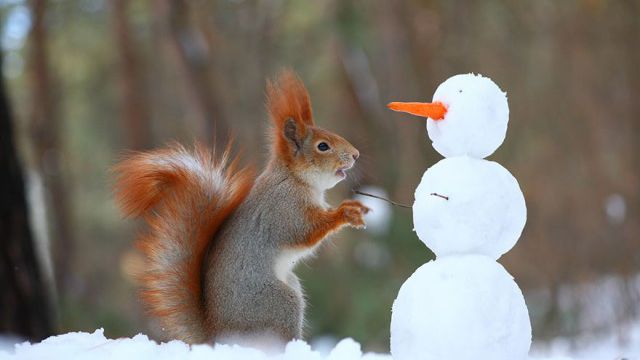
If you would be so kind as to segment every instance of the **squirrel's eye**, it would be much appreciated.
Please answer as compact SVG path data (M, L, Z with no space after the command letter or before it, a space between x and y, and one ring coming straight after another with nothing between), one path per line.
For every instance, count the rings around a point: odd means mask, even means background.
M328 144L324 142L322 142L317 145L318 150L322 151L323 152L329 150L330 148Z

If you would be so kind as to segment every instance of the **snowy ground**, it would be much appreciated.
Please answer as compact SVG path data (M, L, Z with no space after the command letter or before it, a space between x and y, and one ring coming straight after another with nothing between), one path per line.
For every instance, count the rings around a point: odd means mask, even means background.
M638 312L630 309L640 309L640 274L633 277L624 279L618 276L604 276L597 280L580 284L566 285L560 288L559 296L561 313L570 313L572 309L581 309L581 315L574 324L582 335L575 339L558 338L548 343L535 342L530 353L541 358L562 355L582 360L640 359L640 318L631 319L628 315ZM544 297L543 292L529 293L528 302L530 306L535 302L534 298Z
M311 360L390 360L391 356L380 354L363 354L358 343L350 339L341 340L326 356L314 350L305 342L297 341L290 343L283 354L267 355L258 350L226 345L218 345L214 348L206 345L190 346L178 341L159 344L150 340L144 335L138 335L132 338L108 339L104 337L103 330L99 329L92 333L70 333L49 338L38 344L21 343L13 346L14 340L0 341L0 360L11 359L89 359L93 360L108 359L151 359L155 360L172 359L191 359L242 360L246 359L267 360L296 360L300 359ZM558 339L548 344L535 344L532 350L531 360L640 360L640 321L628 328L626 344L620 343L616 334L597 339L586 338L575 340Z
M159 344L150 340L144 335L138 335L132 338L107 339L100 328L93 333L70 333L49 338L38 344L21 343L17 338L0 336L0 360L19 359L151 359L155 360L172 359L197 359L242 360L246 359L267 360L292 360L296 359L323 360L390 360L391 356L380 354L363 354L358 343L350 339L343 340L334 346L334 341L330 338L315 339L313 348L303 341L289 343L284 353L269 356L257 350L237 346L219 345L214 348L204 345L190 347L179 341ZM629 296L628 290L640 295L640 275L626 281L614 276L604 277L597 281L580 285L569 285L562 287L560 295L562 308L580 307L588 316L581 316L580 328L585 334L594 333L593 329L609 329L594 335L584 335L574 339L557 338L549 343L534 342L530 355L530 360L640 360L640 317L633 321L627 319L621 309L626 306L638 308L640 304L636 295ZM544 292L537 294L529 293L528 302L535 302L534 298L544 297ZM631 303L623 302L622 298L630 298Z
M304 341L293 341L287 345L284 353L279 354L267 355L259 350L237 346L221 345L214 347L203 345L189 346L181 341L174 341L159 344L150 340L144 335L138 335L132 338L108 339L104 337L103 330L99 329L92 333L72 333L51 337L40 343L32 345L27 343L15 345L15 349L6 352L0 351L0 360L11 359L89 359L93 360L108 359L151 359L156 360L173 359L242 360L246 359L265 360L296 360L300 359L311 360L352 360L356 359L369 360L376 360L391 359L388 355L367 354L363 355L359 344L351 339L341 340L327 356L322 356L319 352L315 351Z
M531 359L551 359L598 360L640 360L640 320L631 325L627 326L623 326L618 330L606 335L596 338L592 336L584 336L578 339L570 339L558 338L548 343L536 343L535 341L531 351Z

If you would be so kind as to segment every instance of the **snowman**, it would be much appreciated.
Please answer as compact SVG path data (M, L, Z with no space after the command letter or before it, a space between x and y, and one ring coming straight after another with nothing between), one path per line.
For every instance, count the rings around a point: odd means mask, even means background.
M421 266L403 284L393 305L391 327L391 352L394 359L463 360L469 359L512 360L526 359L531 343L531 326L527 308L521 291L511 276L496 260L515 245L522 232L526 219L525 199L516 180L501 164L483 159L495 151L505 139L509 112L506 96L493 81L479 75L465 74L451 77L438 87L431 103L390 103L390 109L427 117L427 131L435 149L445 157L425 172L415 192L413 211L414 228L418 236L436 255L436 259Z

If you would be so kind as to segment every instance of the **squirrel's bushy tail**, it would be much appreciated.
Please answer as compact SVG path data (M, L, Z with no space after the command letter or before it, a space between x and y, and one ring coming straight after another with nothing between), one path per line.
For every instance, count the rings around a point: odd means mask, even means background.
M202 291L202 272L203 260L209 244L225 219L234 211L247 195L253 184L253 171L247 168L239 170L237 158L231 160L230 147L217 159L214 154L198 143L192 152L177 144L165 149L135 154L113 167L116 175L115 194L117 203L127 216L143 217L148 225L148 232L141 236L137 244L146 259L144 271L140 276L142 288L141 297L151 314L158 318L169 336L192 344L209 341L212 331L205 318Z

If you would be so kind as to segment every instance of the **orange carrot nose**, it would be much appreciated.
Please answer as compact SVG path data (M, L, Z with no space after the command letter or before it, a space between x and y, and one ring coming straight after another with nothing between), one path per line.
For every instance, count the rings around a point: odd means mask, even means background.
M392 102L387 105L389 109L396 111L404 112L415 115L424 117L428 117L434 120L440 120L444 119L447 109L443 103L439 102L430 103L410 102Z

